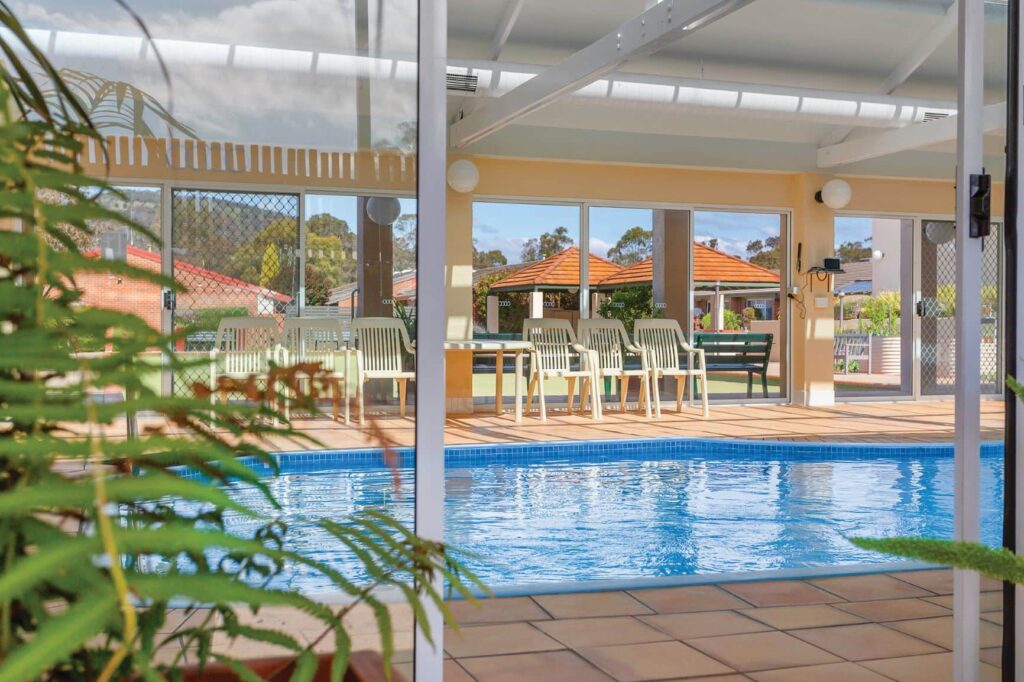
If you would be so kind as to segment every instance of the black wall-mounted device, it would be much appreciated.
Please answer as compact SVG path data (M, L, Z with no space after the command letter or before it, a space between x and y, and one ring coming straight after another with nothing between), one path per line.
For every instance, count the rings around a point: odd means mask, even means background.
M982 238L990 235L991 231L991 175L984 174L971 174L970 179L970 228L969 235L973 238Z
M823 270L831 272L837 272L842 270L841 261L839 258L825 258L823 262Z

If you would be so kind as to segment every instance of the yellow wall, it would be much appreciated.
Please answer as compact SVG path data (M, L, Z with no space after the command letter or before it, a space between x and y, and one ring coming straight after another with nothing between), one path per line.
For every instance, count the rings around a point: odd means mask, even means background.
M798 404L830 404L834 399L832 360L833 311L829 285L795 272L797 244L802 244L803 270L834 254L834 211L814 201L814 194L830 176L801 173L778 173L621 164L608 164L485 157L470 157L480 170L481 180L473 196L493 198L676 204L693 206L777 209L792 212L790 285L802 288L791 309L792 331L792 398ZM846 177L853 190L853 201L844 211L928 215L953 213L954 195L952 181ZM448 249L463 248L460 257L449 262L451 269L471 263L472 219L464 204L470 198L449 193ZM471 308L471 292L465 287L450 288L449 310L459 317ZM449 389L455 396L471 394L469 373L457 377L454 366L450 372ZM994 187L993 206L1002 205L1002 187ZM450 320L450 328L464 329L462 318ZM820 308L817 297L825 297Z

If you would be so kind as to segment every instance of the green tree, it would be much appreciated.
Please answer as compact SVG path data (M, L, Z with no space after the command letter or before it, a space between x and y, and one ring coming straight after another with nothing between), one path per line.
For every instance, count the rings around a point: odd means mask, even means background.
M393 225L393 266L394 272L406 272L416 269L417 214L402 214Z
M508 305L499 306L499 329L518 331L522 329L522 321L528 317L528 303L525 294L518 292L501 294L501 302L508 301ZM475 285L473 292L473 312L474 326L481 329L486 329L487 319L487 299L491 292L492 285L506 277L508 273L499 271L480 278Z
M654 307L652 285L636 285L623 287L615 290L601 302L598 311L601 318L621 320L629 333L633 332L634 322L638 319L645 319L660 318L664 315L662 310Z
M860 331L880 336L897 336L900 332L901 296L899 292L890 291L877 294L866 298L861 302L858 314L860 319L858 325Z
M747 260L752 263L761 267L771 270L780 270L781 266L781 239L775 235L762 240L752 240L747 244L746 249L748 256Z
M507 259L499 249L494 249L486 251L481 251L477 249L476 240L473 240L473 261L474 269L483 269L496 266L507 265Z
M719 246L719 240L716 236L711 238L707 239L702 243L709 248L716 250L718 250Z
M259 280L260 286L273 288L277 278L281 271L281 258L276 245L271 243L265 247L261 261Z
M521 262L531 262L543 260L563 251L573 245L573 240L565 226L559 226L552 232L545 232L540 237L527 240L523 245L521 253Z
M860 261L871 258L872 254L872 249L870 243L870 238L858 241L847 241L842 243L835 248L836 255L842 263L851 263Z
M652 256L653 250L653 234L652 230L646 230L639 226L635 226L626 230L613 247L609 249L607 255L609 260L624 266L632 265Z

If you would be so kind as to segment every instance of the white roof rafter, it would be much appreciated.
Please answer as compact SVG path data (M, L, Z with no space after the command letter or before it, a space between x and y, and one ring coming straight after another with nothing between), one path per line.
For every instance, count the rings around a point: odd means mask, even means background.
M833 145L820 148L817 154L817 165L821 168L829 168L851 163L877 158L900 152L907 151L945 142L957 140L957 115L952 115L945 118L881 132ZM1005 129L1006 119L1006 105L1004 101L983 107L983 132L988 133L995 132Z
M491 53L491 58L496 61L499 59L523 7L525 0L508 0L506 7L492 42Z
M485 105L450 127L450 145L459 148L481 139L509 124L513 121L591 83L617 68L630 59L646 56L748 4L754 0L668 0L664 0L601 38L535 77Z

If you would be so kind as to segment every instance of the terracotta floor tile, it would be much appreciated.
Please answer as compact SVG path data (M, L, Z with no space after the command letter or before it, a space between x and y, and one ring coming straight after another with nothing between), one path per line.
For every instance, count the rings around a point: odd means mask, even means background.
M749 682L750 678L740 674L729 674L725 675L704 676L684 678L674 678L663 682Z
M741 672L841 662L839 658L825 651L782 632L765 632L696 639L687 642L692 646Z
M528 623L509 623L461 627L458 631L447 629L444 635L445 650L454 658L498 655L553 650L564 648L561 644Z
M839 596L849 601L908 598L934 596L929 591L895 578L882 574L869 574L867 575L845 576L810 580L812 584Z
M994 646L996 647L982 648L980 652L980 660L995 667L1001 667L1001 658L1002 646Z
M867 661L860 663L865 667L878 672L889 677L897 682L953 682L953 658L951 653L941 653L929 655ZM998 669L982 662L980 670L980 682L999 682L1000 677Z
M803 640L848 660L855 661L903 656L911 656L941 652L937 646L910 636L901 634L884 626L876 624L852 625L791 631L791 634Z
M950 650L953 645L953 617L948 615L943 617L909 620L887 623L887 626ZM1002 628L998 625L982 620L980 624L980 646L984 648L989 647L995 647L1001 645Z
M443 662L443 678L444 682L475 682L469 673L454 660L448 659ZM411 681L414 677L410 674L407 674L407 679Z
M1002 592L990 591L980 593L980 607L982 612L997 611L1002 610ZM924 598L925 600L942 606L948 609L952 609L953 598L951 594L946 596L930 597Z
M923 570L893 572L889 575L895 578L907 582L940 595L952 594L953 580L953 569L927 569Z
M777 581L740 582L721 585L723 588L758 607L771 606L798 605L829 603L842 601L842 599L802 581L792 580L781 580Z
M533 597L551 616L561 619L572 618L650 614L653 611L625 592L595 592L591 593L540 595Z
M845 663L828 664L750 673L750 677L757 682L889 682L889 678L885 677L854 663L844 662Z
M740 610L740 613L780 630L860 623L865 620L853 614L839 610L829 605L820 604L815 605L769 607Z
M951 614L950 610L937 604L921 599L899 599L895 600L882 600L842 603L834 604L835 608L840 609L859 616L871 621L880 622L942 616Z
M574 648L662 641L670 639L669 635L632 617L607 617L538 621L534 625L548 635L565 645Z
M706 611L700 612L640 616L640 620L666 633L676 639L682 640L703 637L767 631L772 628L732 611Z
M648 680L660 680L730 673L735 672L724 665L680 642L659 642L653 643L585 648L580 650L580 654L620 682L640 682Z
M608 682L613 679L573 652L566 650L560 651L462 659L457 662L478 682Z
M465 625L505 622L527 621L547 619L549 615L528 597L516 597L512 598L503 598L481 599L474 603L464 600L449 601L447 604L458 624Z
M671 613L729 609L749 607L747 603L719 587L712 585L698 585L672 588L634 590L629 593L658 613Z

